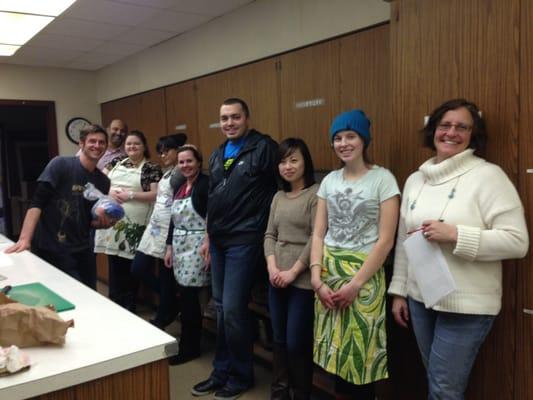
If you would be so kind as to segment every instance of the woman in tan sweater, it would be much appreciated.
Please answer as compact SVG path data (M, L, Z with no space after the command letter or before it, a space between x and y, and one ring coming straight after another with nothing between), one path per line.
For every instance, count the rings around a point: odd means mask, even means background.
M314 180L312 159L305 143L299 138L288 138L279 145L278 167L283 189L278 191L273 199L264 244L270 283L269 292L269 302L274 338L274 367L271 391L271 399L291 399L290 390L294 399L309 399L311 391L313 366L312 358L313 334L314 295L310 282L309 263L310 241L316 206L316 194L318 187Z

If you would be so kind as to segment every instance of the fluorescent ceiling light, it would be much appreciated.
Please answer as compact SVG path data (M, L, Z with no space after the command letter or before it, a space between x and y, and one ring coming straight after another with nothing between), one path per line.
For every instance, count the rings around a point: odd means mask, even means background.
M25 43L29 40L53 20L53 17L0 12L0 44L17 45L21 45Z
M18 46L6 45L0 44L0 56L11 56L22 46Z
M23 13L52 16L57 16L73 4L77 0L0 0L0 11L5 11Z

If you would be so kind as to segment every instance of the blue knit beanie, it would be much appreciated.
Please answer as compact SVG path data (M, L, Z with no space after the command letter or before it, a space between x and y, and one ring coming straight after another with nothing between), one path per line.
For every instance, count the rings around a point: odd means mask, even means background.
M332 142L338 132L347 130L354 131L364 140L364 148L367 148L371 140L370 127L371 123L363 111L359 109L355 109L340 114L334 119L330 128L330 138Z

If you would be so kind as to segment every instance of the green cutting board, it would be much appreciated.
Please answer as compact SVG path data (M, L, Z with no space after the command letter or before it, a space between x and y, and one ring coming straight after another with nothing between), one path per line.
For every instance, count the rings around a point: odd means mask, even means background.
M13 286L8 295L11 299L23 304L30 306L42 306L53 305L58 312L70 310L75 308L74 304L71 303L44 285L36 281L35 283Z

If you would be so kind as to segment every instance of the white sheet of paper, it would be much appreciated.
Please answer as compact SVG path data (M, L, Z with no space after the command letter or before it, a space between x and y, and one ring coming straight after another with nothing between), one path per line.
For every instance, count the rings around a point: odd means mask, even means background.
M456 290L456 285L448 266L439 246L435 243L430 242L424 238L422 231L418 231L409 236L403 243L410 266L413 268L416 281L421 293L425 306L428 308L433 306L444 297Z
M5 267L13 265L13 261L11 257L3 252L3 249L1 249L0 254L0 267Z

